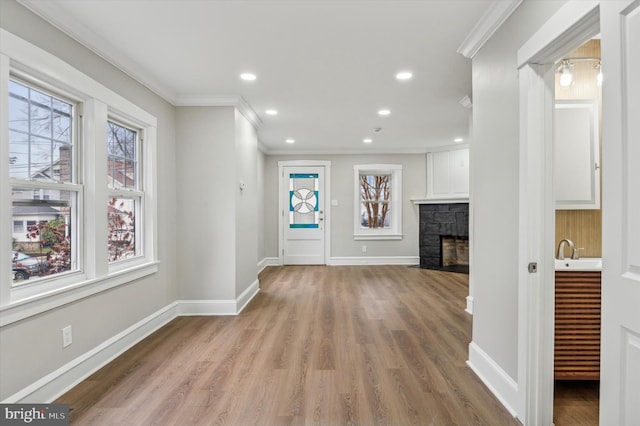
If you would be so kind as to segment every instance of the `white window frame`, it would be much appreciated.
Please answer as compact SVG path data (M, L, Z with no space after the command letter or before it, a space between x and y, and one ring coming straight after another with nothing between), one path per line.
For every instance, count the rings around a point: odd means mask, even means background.
M80 129L81 101L78 97L62 88L49 84L42 84L42 82L30 77L30 73L19 70L10 70L9 79L24 86L41 92L46 95L69 103L73 106L72 123L72 137L71 146L73 150L71 165L72 172L69 182L60 182L49 180L18 178L9 178L11 190L15 188L32 191L34 200L46 200L50 197L44 195L48 190L61 191L67 191L75 195L70 203L72 212L70 224L73 230L71 241L71 270L47 276L32 278L28 281L21 282L20 288L13 288L11 291L17 294L33 294L54 287L50 283L81 272L83 254L81 248L79 235L82 235L82 223L81 219L84 190L79 172L78 147L78 134ZM26 228L35 225L27 221ZM38 223L39 219L32 222Z
M402 229L402 165L396 164L369 164L365 165L354 165L354 232L353 236L354 240L400 240L403 238ZM390 203L391 219L389 228L361 228L360 186L359 181L361 175L377 175L391 175L391 198Z
M108 121L136 132L136 164L135 169L136 180L134 188L114 188L108 185L108 200L113 198L134 200L135 204L134 215L135 231L135 256L130 258L113 261L109 262L109 269L114 271L126 268L128 264L135 262L139 258L144 258L144 238L145 230L144 226L145 202L144 160L142 155L144 142L144 130L134 123L129 122L124 118L115 116L111 113L108 117ZM105 154L108 160L107 150L105 150Z
M5 30L0 28L0 103L7 106L9 101L8 88L10 75L14 75L39 87L77 99L82 106L82 130L78 136L77 157L78 185L82 186L77 215L82 224L78 228L78 245L80 266L76 272L12 288L10 256L12 231L11 202L0 203L0 298L0 327L152 274L158 271L157 249L156 156L157 119L133 103L60 59ZM145 139L138 159L143 165L140 178L144 184L143 199L144 211L141 215L140 222L144 230L141 243L144 249L140 256L112 267L108 264L107 223L106 209L109 192L107 185L106 124L109 117L115 117L120 121L142 130ZM9 181L9 144L3 141L0 146L0 172L0 199L11 200L11 185ZM8 142L8 107L0 109L0 140ZM92 167L82 167L88 163Z

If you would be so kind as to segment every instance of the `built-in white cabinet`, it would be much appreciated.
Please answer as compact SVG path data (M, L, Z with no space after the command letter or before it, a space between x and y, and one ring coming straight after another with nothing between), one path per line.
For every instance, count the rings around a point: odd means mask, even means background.
M427 153L427 199L468 199L469 195L469 147L461 147L454 149L447 149Z
M556 209L600 209L600 151L598 117L598 103L594 100L557 100L555 104L554 117L554 182L556 205Z

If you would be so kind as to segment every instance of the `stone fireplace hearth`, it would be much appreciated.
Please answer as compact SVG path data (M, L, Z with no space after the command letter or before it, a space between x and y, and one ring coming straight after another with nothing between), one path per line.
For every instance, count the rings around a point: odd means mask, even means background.
M420 255L420 267L423 268L465 273L469 272L469 251L468 247L469 225L469 203L442 203L440 204L420 204L419 210L420 216L419 233Z

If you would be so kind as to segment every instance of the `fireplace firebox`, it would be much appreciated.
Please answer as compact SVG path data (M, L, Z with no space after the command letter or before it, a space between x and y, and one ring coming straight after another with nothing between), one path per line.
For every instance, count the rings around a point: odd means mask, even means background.
M469 228L469 212L468 203L451 203L449 204L420 204L419 240L420 244L420 267L422 268L464 273L469 273L469 246L468 242Z

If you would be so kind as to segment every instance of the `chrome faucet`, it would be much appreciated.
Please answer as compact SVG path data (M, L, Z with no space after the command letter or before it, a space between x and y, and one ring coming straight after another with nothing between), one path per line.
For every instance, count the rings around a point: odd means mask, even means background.
M574 259L578 259L579 257L578 250L570 239L562 239L559 244L557 252L557 259L562 260L566 259L565 258L564 253L565 245L568 245L571 251L571 258Z

